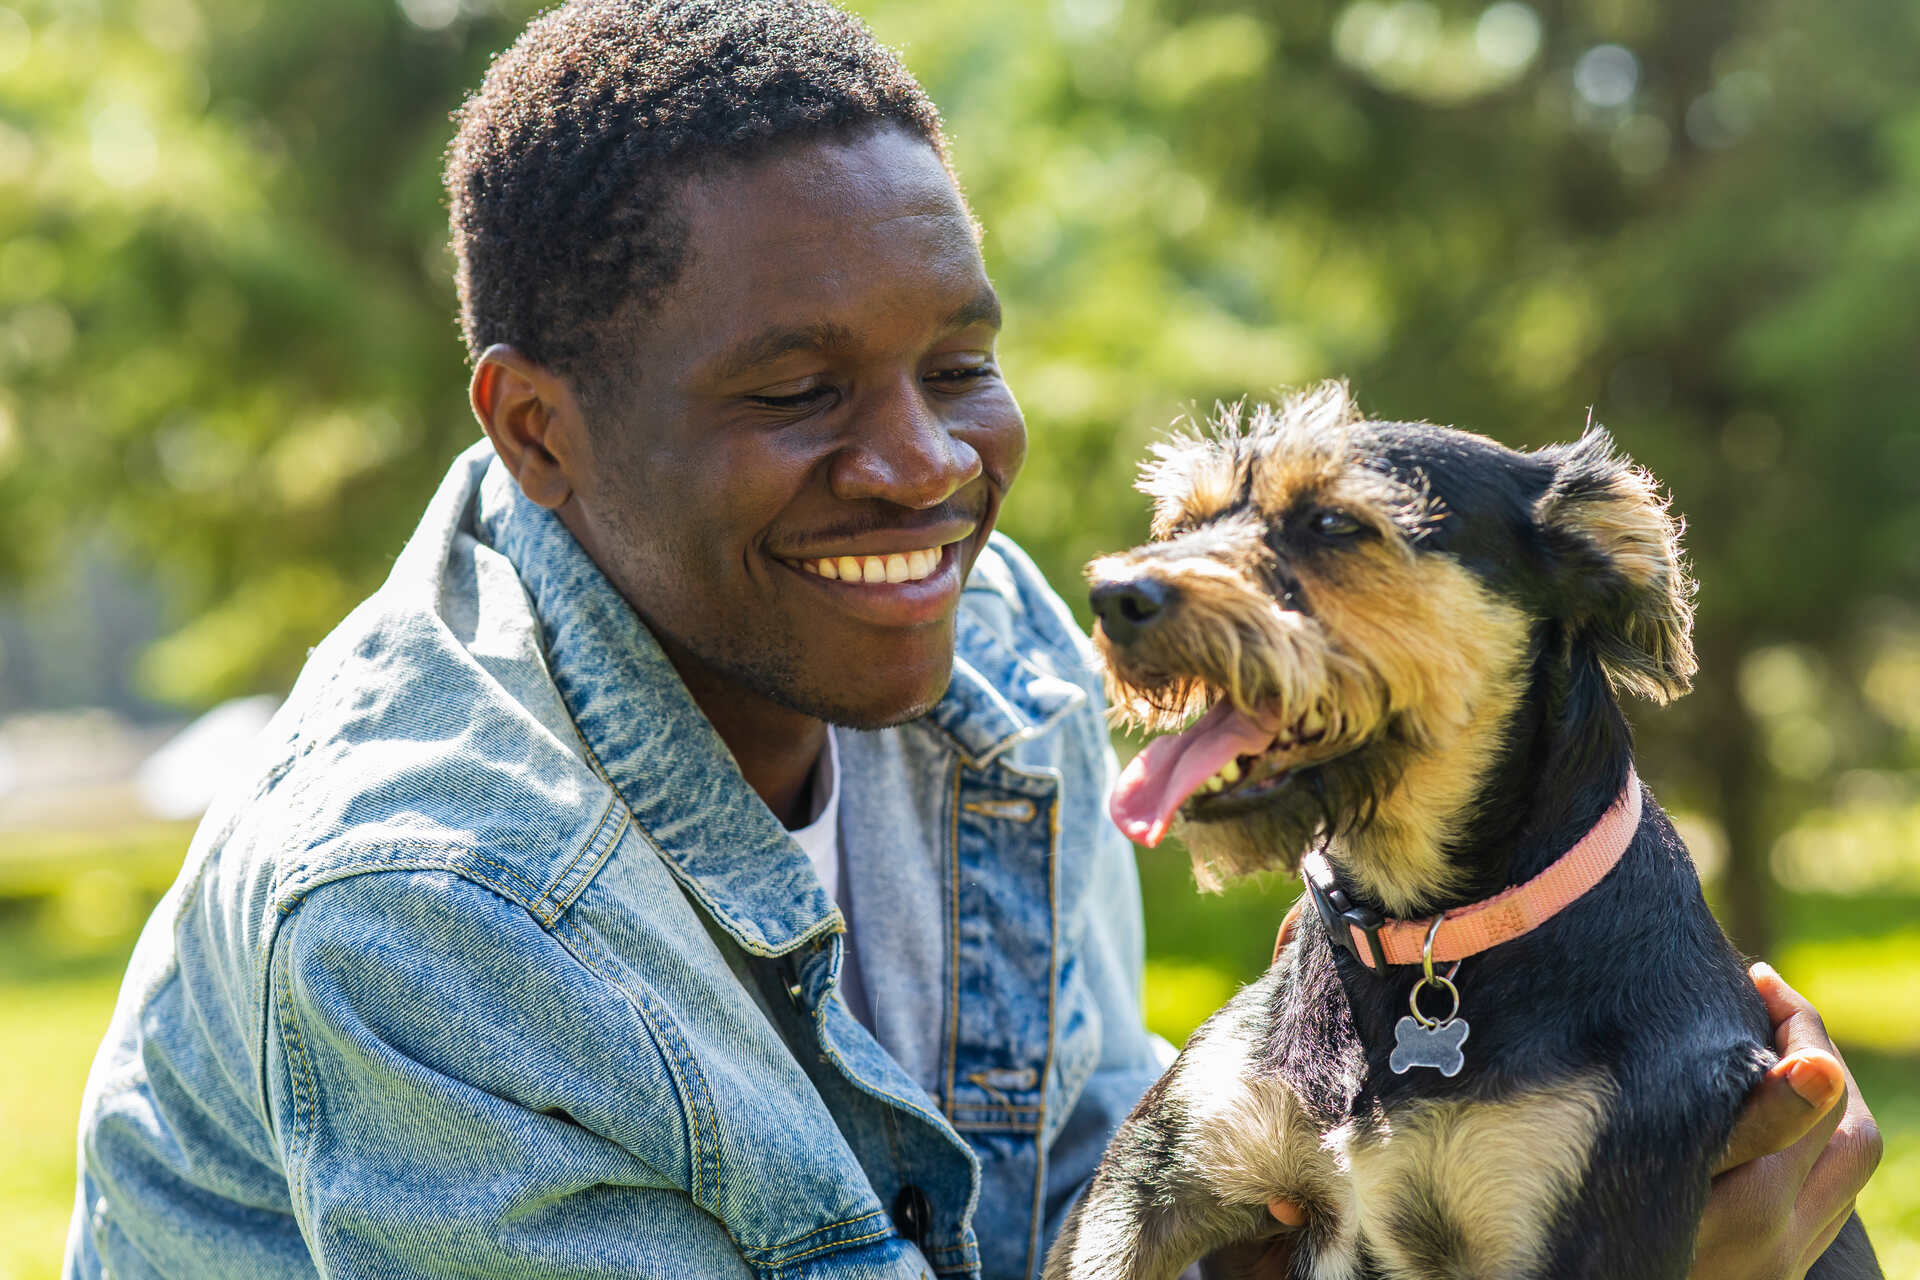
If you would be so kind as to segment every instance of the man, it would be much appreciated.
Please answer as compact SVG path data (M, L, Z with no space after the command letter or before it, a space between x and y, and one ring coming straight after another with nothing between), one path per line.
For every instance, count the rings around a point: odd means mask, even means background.
M142 942L87 1092L69 1276L1030 1276L1113 1127L1160 1069L1138 1011L1142 935L1129 851L1101 814L1111 762L1083 639L1028 561L990 530L1026 449L1022 418L993 358L1000 313L925 93L856 21L820 3L585 0L537 19L463 111L448 171L475 411L490 441L457 460L387 584L318 648L272 731L256 778L216 806ZM1785 1212L1827 1138L1815 1131L1787 1168L1744 1169L1759 1214ZM1769 1152L1814 1123L1781 1071L1749 1127ZM1790 1242L1804 1251L1858 1186L1835 1162ZM1819 1044L1795 1059L1837 1098L1840 1067Z

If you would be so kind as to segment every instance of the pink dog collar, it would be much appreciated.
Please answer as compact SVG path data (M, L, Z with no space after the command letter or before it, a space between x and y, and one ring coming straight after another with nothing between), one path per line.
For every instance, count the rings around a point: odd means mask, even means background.
M1432 959L1437 962L1457 961L1518 937L1539 926L1598 884L1620 860L1636 833L1642 812L1642 792L1632 768L1620 795L1589 832L1555 862L1528 881L1473 904L1442 913L1432 947ZM1420 963L1433 917L1411 920L1391 919L1350 903L1323 855L1315 851L1302 859L1301 868L1309 892L1335 944L1348 949L1369 969Z

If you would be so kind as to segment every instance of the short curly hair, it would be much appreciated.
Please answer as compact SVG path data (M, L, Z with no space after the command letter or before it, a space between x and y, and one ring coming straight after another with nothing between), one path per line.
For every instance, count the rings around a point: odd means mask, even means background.
M571 0L543 14L491 65L480 90L459 109L445 169L463 332L471 358L502 341L573 381L586 398L611 382L613 345L675 279L684 262L687 233L672 200L679 183L715 160L748 160L784 142L843 134L881 123L897 124L923 139L949 163L940 114L917 81L859 19L820 0Z

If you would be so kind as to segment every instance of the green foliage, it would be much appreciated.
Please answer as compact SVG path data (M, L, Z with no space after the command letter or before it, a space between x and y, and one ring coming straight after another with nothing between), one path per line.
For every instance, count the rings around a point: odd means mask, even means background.
M1005 518L1071 598L1084 559L1142 536L1146 504L1127 487L1146 441L1179 411L1343 374L1374 413L1459 423L1522 445L1573 436L1592 410L1675 491L1701 576L1701 692L1647 722L1647 767L1669 797L1718 817L1742 892L1729 903L1743 940L1765 944L1765 854L1794 815L1864 768L1898 780L1920 762L1910 668L1920 581L1920 360L1920 97L1909 74L1920 49L1920 10L1872 1L1651 4L1645 0L1248 4L1241 0L983 0L965 5L857 2L943 104L1010 320L1003 356L1033 428L1032 458ZM380 577L452 450L470 438L436 171L451 109L534 7L525 0L375 0L270 8L258 0L0 0L0 577L43 571L102 536L162 584L177 624L139 668L147 692L185 706L286 684L318 634ZM1740 683L1751 653L1791 650L1819 675L1817 704L1784 710Z

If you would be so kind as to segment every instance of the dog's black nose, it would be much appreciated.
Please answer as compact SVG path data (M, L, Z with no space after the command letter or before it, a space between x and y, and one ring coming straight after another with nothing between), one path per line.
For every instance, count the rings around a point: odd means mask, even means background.
M1121 645L1130 645L1144 633L1166 617L1178 599L1178 590L1170 584L1150 577L1124 581L1099 583L1090 592L1091 606L1110 642Z

